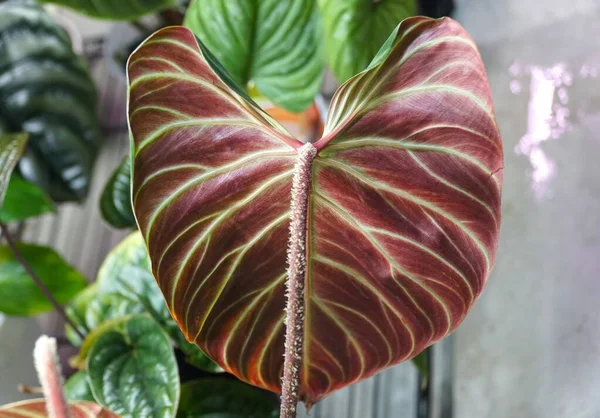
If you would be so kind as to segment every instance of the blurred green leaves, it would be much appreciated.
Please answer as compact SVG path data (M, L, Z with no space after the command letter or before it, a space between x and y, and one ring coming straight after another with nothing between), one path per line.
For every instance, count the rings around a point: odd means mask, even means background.
M48 300L13 254L9 247L0 245L0 312L11 315L35 315L53 310L53 306ZM67 302L86 286L86 280L76 269L65 262L62 257L51 248L30 244L19 243L17 247L23 257L30 265L39 278L46 286L58 302L62 304Z
M136 223L131 203L130 194L130 158L126 157L116 169L107 183L101 196L100 201L100 209L104 220L112 226L119 229L130 228L136 228Z
M71 8L81 13L97 18L115 20L133 20L141 17L147 14L169 7L176 6L177 0L37 0L42 3L53 3Z

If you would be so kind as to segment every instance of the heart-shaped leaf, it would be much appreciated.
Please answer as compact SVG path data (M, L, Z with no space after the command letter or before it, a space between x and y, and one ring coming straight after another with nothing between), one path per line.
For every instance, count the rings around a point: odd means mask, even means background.
M112 226L119 229L126 228L134 228L136 225L131 205L130 192L130 158L126 157L113 174L107 183L100 199L100 207L103 218Z
M47 418L49 417L46 411L46 403L44 399L38 400L29 400L6 405L0 407L0 418ZM113 413L92 402L79 401L70 403L72 415L72 418L119 418L119 415Z
M71 8L85 14L98 18L116 20L132 20L168 7L173 7L177 5L177 0L103 0L99 1L95 0L37 0L42 3L52 3Z
M54 206L52 202L45 192L38 186L25 181L18 175L15 172L10 179L4 200L0 209L0 222L8 222L23 221L30 218L37 217L54 210Z
M3 203L9 186L12 173L19 159L24 152L28 137L25 133L13 135L4 133L0 133L0 207L3 207Z
M69 378L66 382L63 389L64 390L65 398L69 401L95 401L89 385L88 379L86 371L79 371Z
M326 35L325 40L328 62L336 78L343 82L366 68L390 33L400 21L416 13L416 0L319 0L319 5L322 15Z
M39 185L56 201L81 200L86 196L89 188L93 165L101 140L101 134L96 114L96 93L94 84L81 58L74 53L67 33L33 0L8 0L0 4L0 92L0 123L10 132L27 132L30 136L27 151L19 163L20 172L26 180Z
M255 388L237 380L210 378L189 382L181 386L181 398L177 418L279 418L279 403L276 396L271 393Z
M151 418L166 418L175 416L180 394L180 385L177 365L170 341L167 335L154 320L144 315L138 315L113 322L113 326L98 337L87 357L87 368L91 388L95 399L102 405L126 418L146 417Z
M0 312L12 315L35 315L50 311L54 308L16 258L10 248L6 246L0 246ZM30 244L21 243L17 245L20 252L39 278L43 282L59 303L66 303L85 287L87 283L84 276L80 273L51 248Z
M193 0L186 13L184 24L194 32L225 68L236 83L244 88L254 86L265 96L276 104L291 111L301 111L311 105L321 86L324 63L321 46L320 19L316 0L264 0L258 1L236 0Z
M149 250L153 270L171 311L190 341L194 341L223 368L249 383L280 392L284 346L284 313L290 214L295 216L292 238L306 234L306 239L289 241L296 258L289 271L307 271L299 278L304 287L304 314L301 366L300 394L310 404L333 391L414 356L458 327L482 290L494 262L500 223L500 198L503 154L486 75L476 46L460 25L451 19L410 18L401 23L367 69L340 87L333 98L323 138L312 145L303 145L250 102L227 85L207 53L186 28L165 28L153 36L132 55L128 68L130 84L129 117L133 143L132 187L134 211ZM308 203L291 206L290 200Z

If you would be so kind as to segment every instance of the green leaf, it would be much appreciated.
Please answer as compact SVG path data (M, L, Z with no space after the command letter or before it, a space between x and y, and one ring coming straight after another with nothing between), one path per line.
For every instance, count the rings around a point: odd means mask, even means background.
M325 40L328 62L336 78L342 82L365 69L376 55L381 46L395 27L404 19L415 14L417 9L415 0L383 0L376 2L369 0L319 0L319 4L323 17L326 38Z
M251 386L237 380L218 378L209 378L190 382L182 385L180 406L176 418L279 418L279 405L276 395Z
M0 118L7 132L27 132L30 137L27 150L19 162L19 171L26 180L40 186L56 201L81 201L86 197L90 184L93 166L102 138L96 111L97 97L95 86L83 60L74 52L68 34L33 0L9 0L0 4L0 52Z
M104 322L127 315L144 312L144 307L138 301L127 298L121 295L112 293L106 294L98 294L97 285L93 284L77 295L66 309L66 313L77 326L81 334L85 336ZM82 344L80 336L68 325L66 327L66 336L73 345L78 346Z
M11 175L19 159L23 153L28 139L28 135L23 133L15 135L0 133L0 207L2 207L4 199L8 189Z
M87 372L83 371L79 371L69 378L66 382L64 386L64 392L65 396L68 401L95 401L88 380L87 376Z
M100 209L104 220L114 227L119 229L128 228L134 228L136 223L131 204L130 191L131 184L130 181L130 158L126 157L120 165L116 169L107 183L100 199Z
M128 236L110 252L100 269L97 279L97 291L99 295L107 295L120 296L123 306L110 313L112 318L116 317L117 311L123 314L138 312L142 310L150 314L169 334L180 348L186 355L189 362L200 369L211 372L218 372L223 371L214 363L196 346L187 342L178 326L171 316L165 303L164 298L152 274L145 244L140 233L136 232ZM92 324L88 322L88 329L93 329ZM131 302L125 306L125 301ZM115 304L118 299L114 299Z
M430 348L427 349L423 351L411 360L413 364L418 370L422 375L427 376L429 373L429 360L428 355Z
M0 246L0 312L12 315L35 315L53 310L53 306L46 298L22 266L15 258L11 250L6 246ZM31 266L40 279L48 288L58 302L62 304L67 302L86 286L86 280L75 268L65 262L62 257L51 248L30 244L21 243L16 245L24 258Z
M99 337L89 353L87 360L87 367L91 388L95 399L103 406L126 418L131 417L166 418L175 416L179 399L180 385L176 360L168 336L154 320L144 315L137 315L122 321Z
M176 0L103 0L99 1L95 0L37 0L42 3L51 3L60 5L71 8L81 13L98 18L114 20L133 20L156 11L177 5Z
M185 16L184 25L190 28L225 67L235 82L244 88L255 86L265 96L278 105L291 111L301 111L311 105L320 88L324 63L321 46L320 18L315 0L266 0L255 2L244 0L196 0L191 3Z
M54 206L52 202L45 192L39 187L22 179L19 175L13 174L10 180L6 193L5 198L0 210L0 222L9 222L22 221L31 218L40 216L46 213L54 211Z

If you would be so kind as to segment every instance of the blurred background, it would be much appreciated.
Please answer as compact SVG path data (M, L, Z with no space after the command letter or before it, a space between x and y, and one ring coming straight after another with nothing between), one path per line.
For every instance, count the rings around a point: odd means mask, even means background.
M435 347L429 357L430 375L423 378L410 363L402 364L360 384L342 390L315 407L308 415L317 418L455 417L460 418L600 418L600 200L600 44L600 3L596 0L455 0L450 15L463 24L479 46L488 74L505 151L503 206L503 227L496 266L486 290L467 319L452 336ZM99 112L104 139L96 162L87 200L83 204L65 203L57 211L26 222L21 234L24 240L52 246L87 277L95 275L107 252L127 234L103 223L98 203L108 178L128 151L125 112L126 89L122 62L114 59L122 48L139 36L138 28L128 24L93 19L60 7L51 6L52 15L69 33L75 48L85 57L98 90ZM59 336L64 325L54 313L35 318L0 316L0 404L25 397L17 391L17 383L36 383L28 348L42 331ZM315 115L285 116L291 128L309 136ZM325 100L338 86L332 74L328 74L322 92ZM152 27L153 19L143 20Z

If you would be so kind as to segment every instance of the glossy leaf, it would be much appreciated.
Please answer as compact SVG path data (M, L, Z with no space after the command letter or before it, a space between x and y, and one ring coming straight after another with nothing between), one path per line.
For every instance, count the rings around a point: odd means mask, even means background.
M0 133L0 207L3 207L3 203L9 186L12 173L19 159L23 154L28 138L27 134L21 134L13 135Z
M54 205L46 193L38 186L25 181L18 174L13 174L8 185L5 197L0 209L0 222L9 222L22 221L42 215L54 211Z
M365 69L374 57L391 32L403 19L416 14L417 9L416 0L382 0L378 1L364 0L319 0L319 6L323 16L323 23L325 30L326 55L330 66L337 79L343 82Z
M130 158L126 157L113 174L107 183L100 199L100 207L103 218L112 226L119 229L126 228L136 228L135 219L131 205L130 192Z
M399 25L366 70L342 85L333 97L323 138L313 144L317 151L310 182L302 185L308 195L304 337L300 393L309 405L337 389L370 376L387 367L413 357L457 328L484 287L493 264L498 240L503 153L486 75L477 49L462 27L451 19L410 18ZM133 141L133 209L149 250L153 270L171 311L190 341L194 341L219 365L248 383L279 392L283 360L286 263L292 177L297 151L303 145L222 80L191 33L182 28L164 28L134 52L129 65L130 94L129 115Z
M96 114L96 93L94 84L81 58L73 52L68 35L34 0L9 0L0 4L0 31L3 35L0 42L0 119L9 132L28 132L30 138L27 151L19 164L19 170L25 179L42 187L55 201L82 200L88 192L93 165L101 140L101 135Z
M177 0L75 0L37 0L41 3L51 3L71 8L81 13L97 18L115 20L133 20L143 16L169 7L173 7L177 5Z
M22 266L15 258L11 250L6 246L0 246L0 312L12 315L35 315L46 312L51 311L53 307ZM57 253L52 248L29 244L21 243L17 245L19 250L41 280L48 288L58 302L62 304L67 302L86 286L86 279L75 268L70 265Z
M144 315L137 315L120 322L116 326L100 335L88 354L87 361L87 369L93 396L99 403L126 418L135 418L139 417L158 418L174 417L179 400L180 386L177 365L170 341L167 335L154 320Z
M64 387L64 392L65 396L68 401L95 401L89 385L87 376L87 372L83 371L77 372L66 381Z
M263 0L255 2L244 0L195 0L190 4L183 23L192 30L225 68L237 84L244 88L255 86L265 96L276 104L291 111L301 111L311 105L321 86L323 68L324 64L321 47L320 20L316 0Z
M181 398L177 418L279 418L279 403L276 396L270 393L250 386L237 380L212 378L189 382L181 386Z
M4 406L0 406L0 418L49 418L46 409L46 402L41 398L40 400L28 400L10 404ZM119 416L105 409L94 403L80 401L82 402L70 402L72 414L72 418L119 418Z

